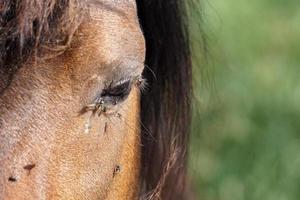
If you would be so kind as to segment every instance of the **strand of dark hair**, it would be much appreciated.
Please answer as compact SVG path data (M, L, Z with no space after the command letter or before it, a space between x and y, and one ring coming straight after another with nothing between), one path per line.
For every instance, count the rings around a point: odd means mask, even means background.
M146 40L146 63L150 70L145 70L144 75L148 81L150 90L142 95L141 114L141 119L147 130L150 130L151 135L143 131L142 140L143 145L142 154L142 198L151 199L185 199L186 172L187 156L187 145L189 136L191 119L190 114L190 98L192 86L191 83L191 60L189 44L188 32L185 21L185 6L183 1L179 0L137 0L140 21ZM152 75L154 71L156 78Z

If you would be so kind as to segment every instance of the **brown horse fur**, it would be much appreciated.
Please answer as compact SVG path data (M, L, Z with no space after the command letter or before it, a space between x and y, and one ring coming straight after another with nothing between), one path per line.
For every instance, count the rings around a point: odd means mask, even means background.
M0 161L0 199L177 199L185 199L186 148L190 121L190 105L191 67L188 40L188 33L184 24L184 4L179 0L126 0L122 1L102 0L0 0ZM149 90L142 95L140 116L138 87L134 87L126 100L108 109L106 113L92 115L90 111L81 112L107 84L127 74L137 78L144 68L145 50L145 40L147 49L146 60L147 67L143 75L149 82ZM86 127L87 121L90 127Z

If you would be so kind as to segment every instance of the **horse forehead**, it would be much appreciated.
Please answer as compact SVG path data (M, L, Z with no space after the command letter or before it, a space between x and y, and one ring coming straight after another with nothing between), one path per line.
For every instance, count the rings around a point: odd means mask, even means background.
M76 38L73 44L79 48L72 48L72 56L72 61L78 64L81 63L85 65L95 66L100 65L103 67L107 66L110 67L110 63L115 63L116 60L120 60L124 63L136 65L136 63L140 63L139 71L143 69L143 65L145 58L145 40L141 30L137 15L137 11L135 7L135 3L129 3L132 1L96 1L95 5L90 8L90 19L82 23ZM122 2L121 4L117 4L116 2ZM81 69L81 65L77 65L77 66Z
M107 1L99 0L95 0L90 3L89 9L89 13L92 19L95 20L101 21L105 20L108 22L112 23L116 23L116 21L121 21L124 23L134 25L138 25L139 23L137 15L137 10L136 3L135 1L123 0L111 0Z
M104 11L112 12L121 16L127 16L132 14L137 9L136 2L135 0L94 0L90 2L90 6L89 8L90 10L99 9L99 8L103 10ZM129 12L132 11L134 11L133 12Z
M114 7L121 6L127 6L132 7L132 6L136 7L136 0L91 0L90 3L95 4L100 4L110 6L116 6Z

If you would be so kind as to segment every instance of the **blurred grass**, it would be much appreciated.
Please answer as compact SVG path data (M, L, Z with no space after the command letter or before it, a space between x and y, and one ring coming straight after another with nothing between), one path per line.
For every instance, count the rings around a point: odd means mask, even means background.
M211 70L214 83L207 87L203 82L203 70L194 69L195 91L196 102L194 108L194 112L190 150L189 168L195 190L201 200L300 200L300 52L300 0L254 0L250 1L240 0L213 0L204 2L204 9L205 28L210 45L209 58L210 62L204 66L207 70ZM191 34L196 43L197 37L197 29ZM201 56L195 55L194 59L201 59Z

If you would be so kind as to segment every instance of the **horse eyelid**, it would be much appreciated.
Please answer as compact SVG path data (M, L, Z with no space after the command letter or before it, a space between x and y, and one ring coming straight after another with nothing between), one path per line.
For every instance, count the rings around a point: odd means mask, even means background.
M87 111L95 111L101 109L107 109L107 106L110 107L110 105L116 105L119 103L123 102L129 95L131 91L133 86L135 86L142 92L144 91L147 85L146 80L142 76L138 76L130 79L123 79L119 81L115 84L113 84L113 80L107 87L102 90L98 97L94 100L92 104L87 105L83 110L84 112Z
M146 79L143 78L142 75L137 76L132 78L125 78L120 80L115 83L112 80L108 87L104 88L102 92L103 95L103 91L105 91L109 92L111 90L117 89L119 87L121 89L126 89L125 87L127 86L127 89L131 90L132 86L136 86L141 90L145 89L146 83ZM124 88L121 87L124 86Z
M120 96L120 97L127 93L129 93L131 89L132 85L132 81L129 79L126 80L117 82L117 84L110 84L108 88L102 90L101 94L102 98L104 96L113 96L117 97Z

